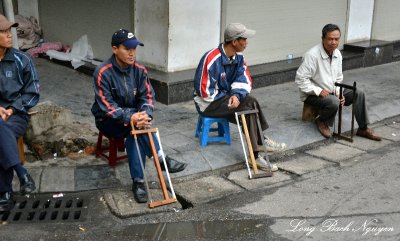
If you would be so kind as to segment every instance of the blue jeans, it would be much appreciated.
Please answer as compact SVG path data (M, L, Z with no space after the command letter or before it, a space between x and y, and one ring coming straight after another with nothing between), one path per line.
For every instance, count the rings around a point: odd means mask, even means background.
M132 180L139 179L143 179L143 171L140 164L139 153L144 165L145 166L146 157L152 157L151 147L148 135L146 134L137 135L138 144L140 152L140 154L137 149L134 136L130 134L131 129L131 125L126 125L119 123L114 120L110 118L105 118L100 121L96 120L96 126L102 133L108 137L112 137L120 139L126 137L125 146L128 158L129 167ZM154 133L152 135L157 154L160 150L158 141Z
M24 134L26 130L29 119L29 115L16 113L17 114L13 114L6 122L0 117L0 192L12 192L12 183L14 172L11 167L20 163L20 159L17 144L16 139Z

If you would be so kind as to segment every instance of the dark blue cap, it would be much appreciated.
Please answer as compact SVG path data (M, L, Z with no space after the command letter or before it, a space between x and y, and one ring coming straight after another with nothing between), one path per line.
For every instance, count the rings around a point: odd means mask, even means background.
M113 46L117 46L121 44L128 48L135 48L138 46L136 45L144 46L144 44L139 41L134 35L133 33L129 31L124 29L120 29L113 34L111 44Z

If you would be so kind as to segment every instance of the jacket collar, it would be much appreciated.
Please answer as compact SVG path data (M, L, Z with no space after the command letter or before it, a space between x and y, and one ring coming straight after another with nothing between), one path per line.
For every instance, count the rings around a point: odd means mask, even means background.
M237 54L236 54L231 58L233 59L229 59L225 52L224 48L223 47L223 43L221 43L218 48L219 48L221 55L222 63L223 65L236 64L237 62Z
M10 48L8 49L7 49L6 53L3 59L1 60L4 61L15 61L14 52L15 54L15 50L14 48Z
M326 52L324 48L322 43L321 42L319 46L321 57L324 59L328 59L329 57L329 56ZM339 53L338 55L339 50L337 49L335 49L332 54L332 58L337 58L339 57Z
M119 70L119 71L125 73L123 72L128 72L134 67L131 65L129 65L125 68L123 68L117 63L115 54L113 54L110 61L114 67L115 68Z

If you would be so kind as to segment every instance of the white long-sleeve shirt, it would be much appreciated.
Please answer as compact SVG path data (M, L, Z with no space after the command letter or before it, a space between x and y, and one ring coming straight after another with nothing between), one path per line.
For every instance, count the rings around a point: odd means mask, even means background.
M336 95L335 81L340 83L343 81L342 64L342 56L339 50L335 49L332 55L332 59L331 61L323 46L321 42L320 44L315 46L305 53L303 57L302 62L296 73L295 81L299 88L301 101L303 101L310 95L314 95L319 96L321 91L324 89L326 89L332 92L335 91Z

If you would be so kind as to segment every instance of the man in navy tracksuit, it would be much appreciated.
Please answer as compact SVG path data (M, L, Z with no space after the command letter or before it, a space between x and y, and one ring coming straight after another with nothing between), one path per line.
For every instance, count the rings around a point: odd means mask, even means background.
M255 104L259 112L259 119L261 126L261 132L268 128L268 124L256 99L250 95L252 84L251 76L242 53L247 46L247 38L253 37L256 31L246 28L243 24L237 23L230 23L226 28L224 34L224 42L217 47L204 54L199 63L194 78L194 102L199 113L206 116L215 117L223 117L228 118L230 122L235 123L235 112L253 109ZM262 145L262 138L264 138L266 144L265 148L269 151L281 151L286 148L286 144L274 141L265 135L263 137L259 136L257 123L254 115L250 115L247 122L251 141L256 159L257 166L262 169L274 171L278 170L277 166L269 164L259 153L258 146Z
M132 120L138 129L150 128L152 119L153 119L154 97L154 92L149 80L146 68L135 62L136 50L137 45L144 46L129 30L120 29L113 34L111 43L113 54L110 58L97 67L93 75L94 79L95 102L92 107L92 112L95 118L97 128L107 136L122 138L126 137L126 142L125 144L128 158L131 177L133 181L132 190L136 201L140 203L147 202L147 194L144 185L143 172L133 136L130 134L131 128L130 124ZM150 144L147 135L138 135L138 141L141 158L144 162L146 155L150 157L152 156ZM186 165L166 156L166 162L168 169L171 173L182 171ZM153 138L155 143L156 149L161 157L159 145L156 138ZM164 169L164 165L160 166Z
M25 133L29 119L28 110L39 102L39 83L35 68L30 57L24 53L16 49L12 48L12 38L11 27L17 27L18 23L9 22L3 15L0 15L0 212L8 211L13 207L12 192L12 182L15 170L19 178L20 182L20 193L25 194L33 192L36 188L33 180L26 170L21 164L16 140Z

